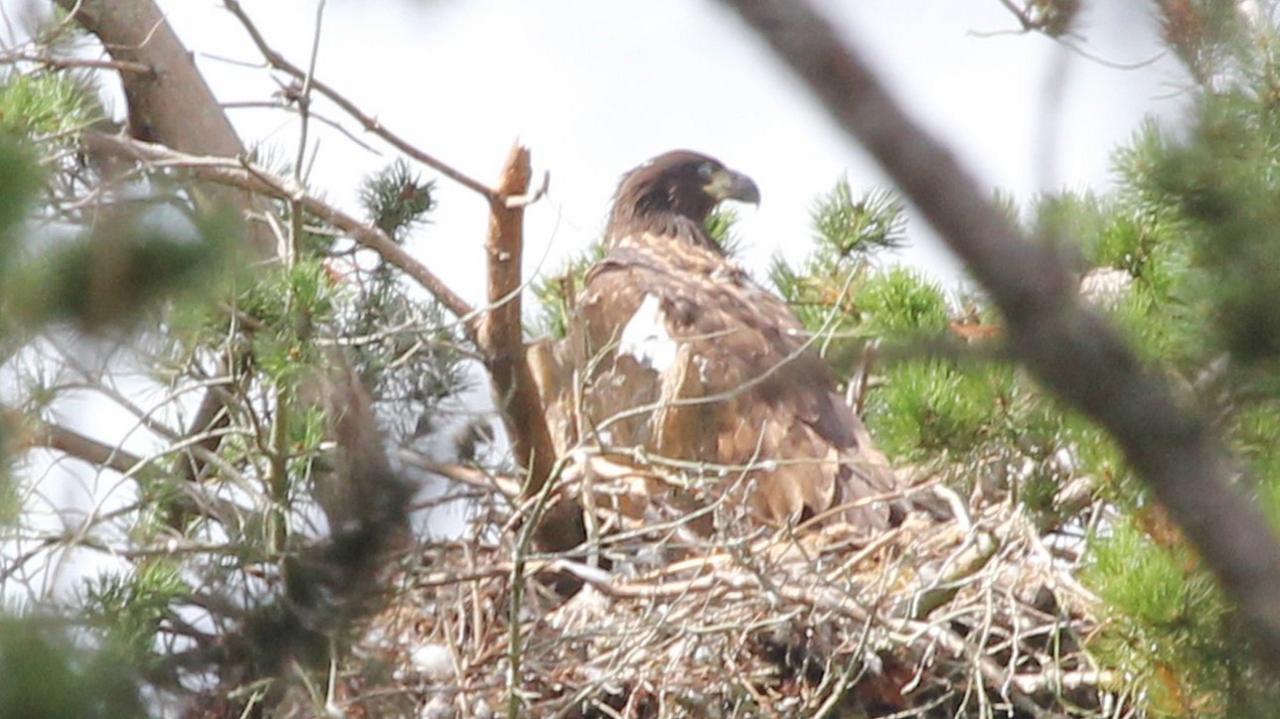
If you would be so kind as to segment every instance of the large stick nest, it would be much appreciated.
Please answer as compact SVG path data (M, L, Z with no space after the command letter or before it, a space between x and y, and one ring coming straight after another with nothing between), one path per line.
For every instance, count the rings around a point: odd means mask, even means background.
M692 542L673 525L601 533L589 554L567 559L520 552L529 520L499 501L473 518L465 541L424 546L420 562L399 577L399 597L365 629L343 690L367 716L481 717L496 716L564 717L959 716L1057 717L1122 716L1132 713L1124 679L1093 662L1087 641L1098 626L1096 599L1073 577L1083 533L1039 529L1022 504L937 492L951 501L949 520L913 512L900 526L870 538L839 523L799 533L716 519L724 530ZM581 586L566 600L565 587Z

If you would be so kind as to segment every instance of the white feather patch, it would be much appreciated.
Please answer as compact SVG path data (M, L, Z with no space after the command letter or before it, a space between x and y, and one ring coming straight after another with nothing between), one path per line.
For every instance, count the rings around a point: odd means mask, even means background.
M623 330L619 343L619 352L630 355L660 373L665 372L674 363L678 350L678 344L671 336L667 329L665 316L662 310L660 300L652 294L646 294L644 299Z

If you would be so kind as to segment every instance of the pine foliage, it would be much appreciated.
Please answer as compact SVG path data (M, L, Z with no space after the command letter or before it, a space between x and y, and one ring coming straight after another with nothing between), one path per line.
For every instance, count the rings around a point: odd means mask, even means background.
M90 156L77 146L77 133L103 118L95 85L69 70L10 64L0 76L0 448L1 585L7 599L43 591L54 601L14 605L0 624L0 716L140 717L172 701L207 691L244 691L242 708L284 696L269 680L289 672L319 672L381 598L374 562L407 527L411 492L401 475L391 475L377 427L351 423L364 396L394 446L411 447L447 419L443 403L465 389L467 349L456 323L375 257L290 201L272 206L295 254L289 262L263 263L246 255L244 226L238 219L206 209L179 173ZM436 204L433 180L424 180L401 159L365 181L360 195L371 222L399 243L423 228ZM39 464L53 450L84 460L83 486L110 487L89 513L65 514L65 527L45 521L67 490L43 484ZM95 440L53 422L85 390L133 417L133 425L109 429L125 437L122 446L99 451ZM216 413L190 425L206 392L216 399ZM64 586L40 588L62 566L72 567Z
M0 558L1 587L36 583L54 568L106 554L115 562L46 606L12 604L0 627L0 716L143 717L143 698L208 694L246 712L261 705L324 708L326 674L360 639L361 623L383 605L385 578L361 562L407 521L411 492L386 470L382 440L352 441L331 401L333 365L349 366L393 452L431 465L431 445L451 419L447 406L468 388L470 347L456 322L392 268L292 202L273 205L296 257L246 272L238 221L203 211L182 181L155 167L112 168L80 154L74 135L105 116L91 79L58 68L11 65L0 79L0 537L19 549ZM1049 627L974 654L1015 670L1070 654L1079 685L1038 690L1057 716L1244 717L1274 715L1280 682L1256 665L1231 607L1209 573L1103 432L1059 405L1006 359L1001 319L980 294L951 292L892 259L911 234L902 201L889 189L857 190L843 177L813 203L811 252L799 262L774 259L767 278L804 324L878 442L904 474L942 487L977 515L1027 520L1032 537L981 535L982 561L1004 562L1005 576L1051 568L1074 586L1017 602ZM1167 44L1193 79L1185 128L1146 123L1114 154L1114 188L1050 193L1025 203L999 198L1025 231L1073 262L1083 299L1122 328L1139 353L1207 414L1241 463L1239 487L1280 523L1280 53L1280 32L1265 9L1251 15L1213 0L1163 0L1155 4ZM90 462L121 494L55 527L40 519L52 508L29 462L34 449L63 450L78 437L54 434L53 417L87 387L131 412L141 438ZM800 649L743 627L734 657L767 663L775 672L757 683L727 686L726 710L749 716L769 706L758 690L817 693L892 654L893 647L809 631ZM447 634L472 623L518 638L521 606L508 613L512 509L476 504L473 535L490 539L487 570L421 603L422 615L388 619L388 627L427 625ZM429 230L437 189L405 160L395 160L359 188L367 220L399 244ZM530 334L566 335L585 273L604 251L595 244L535 285ZM1032 26L1056 38L1065 35L1078 2L1026 3ZM779 600L770 590L724 594L746 627ZM577 639L620 619L634 636L652 636L653 607L630 604L635 613L599 617ZM733 211L713 214L707 230L730 255L741 247ZM527 681L569 714L591 703L539 675ZM382 688L405 677L372 659L351 674ZM431 681L420 676L387 693L415 711ZM193 396L212 388L220 404L212 419L192 428ZM466 544L433 543L432 561L475 563ZM112 343L108 368L75 360L83 342ZM981 635L983 619L948 614L947 631L970 638ZM477 672L519 658L513 639L471 666ZM972 688L998 690L975 669L973 681L947 708L973 709ZM526 657L551 657L556 644L535 633ZM570 661L555 654L566 675L601 655ZM1067 607L1066 595L1091 597L1088 608ZM713 686L725 676L672 676ZM124 369L137 381L120 384L111 375ZM613 684L589 696L623 696Z

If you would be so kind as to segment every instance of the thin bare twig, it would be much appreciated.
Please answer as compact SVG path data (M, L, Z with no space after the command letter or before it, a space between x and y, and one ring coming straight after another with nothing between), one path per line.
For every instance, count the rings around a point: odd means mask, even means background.
M294 105L273 101L234 101L221 103L221 107L225 110L260 109L299 113L300 109ZM379 150L357 137L353 132L334 120L311 110L309 113L310 117L330 127L361 148L377 156L383 155Z
M309 78L312 88L326 97L359 122L362 126L405 154L426 165L482 196L491 203L499 202L501 196L491 188L416 147L382 125L379 120L364 113L358 106L331 87L289 61L270 46L237 0L224 0L224 5L244 27L251 39L270 66L291 76L301 82Z
M156 73L152 67L144 63L121 60L109 60L85 58L62 58L40 53L31 53L15 52L0 56L0 64L11 64L19 62L30 62L54 69L74 69L81 68L86 69L113 70L123 73L132 73L148 76L152 76Z

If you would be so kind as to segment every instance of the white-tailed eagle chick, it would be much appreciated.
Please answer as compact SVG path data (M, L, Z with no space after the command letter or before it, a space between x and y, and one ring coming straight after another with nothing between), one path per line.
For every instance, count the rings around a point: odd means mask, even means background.
M709 157L690 151L671 151L646 162L625 175L616 194L605 237L605 256L588 271L568 332L569 353L557 353L577 370L581 416L558 424L575 441L579 431L609 448L641 447L647 455L702 465L709 470L712 498L734 491L727 501L747 504L746 514L767 524L780 525L822 515L838 516L871 531L889 525L891 504L871 499L896 489L895 476L860 420L839 395L835 378L786 302L756 284L709 235L704 223L715 206L725 199L759 203L759 191L752 180ZM563 383L558 404L575 402Z

